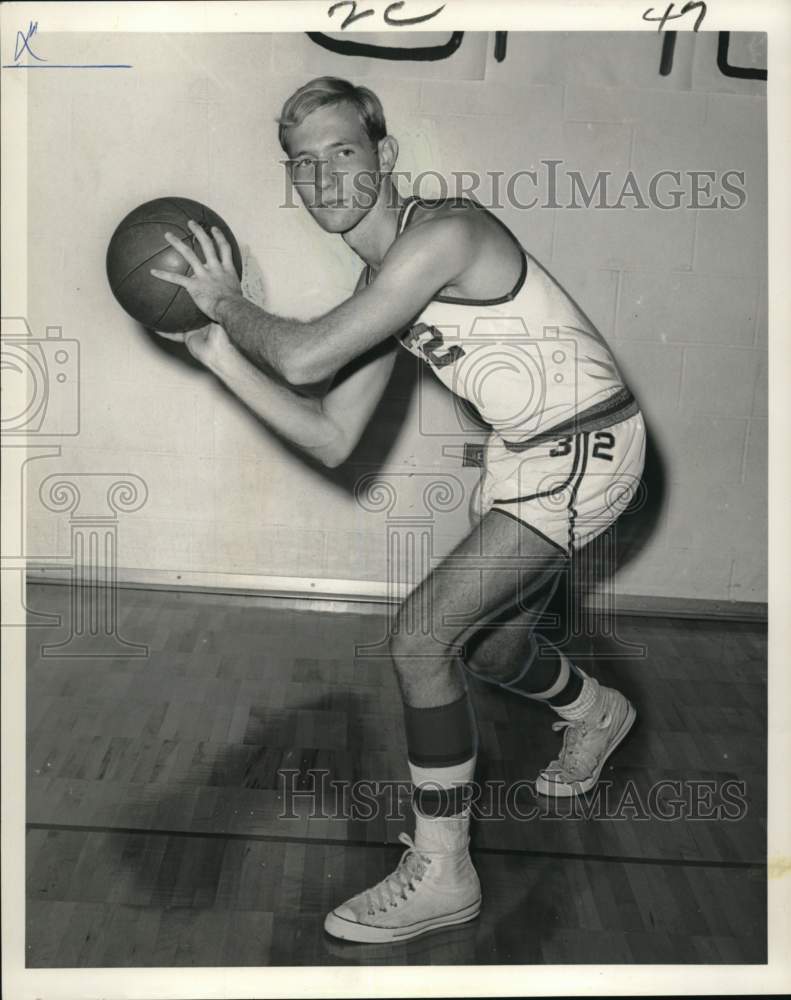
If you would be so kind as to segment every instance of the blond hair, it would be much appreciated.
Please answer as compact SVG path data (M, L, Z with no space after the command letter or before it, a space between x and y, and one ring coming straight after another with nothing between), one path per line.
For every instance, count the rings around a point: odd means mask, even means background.
M279 127L278 135L281 147L286 150L285 141L288 128L299 124L311 113L317 109L346 102L355 108L366 133L374 145L387 135L384 113L380 100L373 91L363 86L356 86L346 80L334 77L326 76L313 79L294 92L286 101L277 120Z

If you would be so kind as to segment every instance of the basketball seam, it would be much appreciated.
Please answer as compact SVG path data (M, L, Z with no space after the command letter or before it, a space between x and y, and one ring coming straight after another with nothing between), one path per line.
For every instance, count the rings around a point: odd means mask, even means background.
M185 219L189 220L189 216L185 210L179 204L168 198L163 199L165 204L169 204L175 207L176 211L180 212Z
M181 223L170 220L151 218L153 219L146 219L128 223L119 228L117 235L125 231L129 228L144 225L153 224L157 224L177 226L181 226L183 231L184 228Z
M171 308L181 290L181 286L177 286L176 290L164 310L157 319L151 328L156 330L157 326L161 323L169 309Z
M176 291L162 313L158 318L154 327L156 330L156 326L161 323L167 313L174 303L183 286L177 286ZM195 249L196 237L191 236L192 247L193 253ZM187 272L193 273L191 268L188 264Z
M170 199L163 199L166 203L174 206L188 222L191 217L187 211L175 202ZM201 210L200 221L205 223L205 212L206 206L199 202Z
M115 293L128 278L137 270L158 255L164 250L170 248L171 244L167 243L146 258L136 264L124 277L117 285L111 287L112 291Z
M214 223L215 213L200 202L195 203L195 210L188 210L181 203L181 199L162 197L159 203L164 210L172 209L176 218L155 218L133 219L121 224L113 235L113 239L123 236L129 229L144 226L167 226L172 228L175 234L199 256L203 256L199 239L187 229L186 223L192 218L204 226ZM145 266L172 246L166 242L139 261L120 278L111 284L111 290L119 301L125 284L140 268ZM154 322L149 325L155 329L164 322L167 315L176 303L182 286L178 285L165 306ZM187 264L186 270L174 272L188 278L194 273L192 268ZM234 269L237 270L236 254L241 255L235 245L236 255L232 253ZM112 263L108 258L108 272Z

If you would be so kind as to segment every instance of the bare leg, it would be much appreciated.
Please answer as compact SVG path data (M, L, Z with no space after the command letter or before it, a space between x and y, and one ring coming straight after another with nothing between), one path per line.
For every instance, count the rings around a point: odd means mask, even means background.
M399 835L407 848L394 874L351 898L327 915L324 928L334 936L357 941L400 941L432 929L473 920L480 912L481 886L468 851L471 810L464 797L474 778L477 753L475 726L459 660L465 661L466 646L482 625L495 620L539 585L556 579L566 559L562 552L515 519L490 510L477 526L403 603L390 634L390 649L404 703L409 768L415 790L415 839ZM486 646L489 664L501 664L506 647L493 640Z
M476 527L406 600L400 610L390 641L391 651L404 702L418 708L428 708L453 702L464 694L464 681L456 660L464 651L464 643L486 622L499 616L520 597L556 576L565 560L555 547L515 520L490 510ZM492 655L485 662L501 664L503 657Z
M534 589L488 624L477 631L467 643L467 652L464 663L471 674L486 681L503 684L515 678L528 664L535 679L535 690L540 691L550 687L554 665L553 658L542 659L539 655L537 636L547 625L547 609L557 590L563 574L563 567L542 580L537 580Z

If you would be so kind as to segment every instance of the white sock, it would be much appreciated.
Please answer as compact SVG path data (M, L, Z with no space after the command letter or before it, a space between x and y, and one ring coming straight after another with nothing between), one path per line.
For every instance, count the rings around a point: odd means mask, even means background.
M468 845L471 808L467 804L460 813L447 816L431 816L422 814L415 808L416 831L415 836L415 844L419 849L439 851L460 849ZM450 789L471 782L474 776L477 756L473 756L468 760L449 767L422 768L409 761L411 779L416 789L423 787L427 790Z
M553 708L563 718L569 721L578 721L592 712L600 701L601 689L598 681L576 668L583 677L582 687L579 695L574 701L566 705Z

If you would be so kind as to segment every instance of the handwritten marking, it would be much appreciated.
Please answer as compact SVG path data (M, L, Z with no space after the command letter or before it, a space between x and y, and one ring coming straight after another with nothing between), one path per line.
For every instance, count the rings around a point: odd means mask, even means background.
M26 50L34 59L44 62L47 61L36 55L30 45L30 40L37 30L38 26L38 22L31 21L26 34L21 31L17 31L16 37L14 59L17 63Z
M397 26L413 25L424 22L431 19L440 13L444 8L444 4L429 14L407 18L394 18L390 12L395 9L401 9L405 4L404 0L396 0L385 9L384 16L384 20L388 25Z
M356 0L340 0L330 7L328 11L328 16L332 17L337 10L345 6L350 6L352 9L341 24L341 30L343 30L355 21L375 13L372 9L357 13L357 4Z
M423 23L437 16L444 9L445 4L428 14L409 17L395 17L392 12L400 10L405 6L405 0L395 0L385 8L383 16L385 23L391 26L399 27ZM330 6L327 13L329 17L333 16L338 9L349 6L351 9L340 26L342 31L356 21L375 13L374 9L368 9L357 12L358 3L354 0L339 0Z
M38 30L38 22L30 21L26 32L17 31L15 43L14 62L10 64L3 64L2 69L29 69L34 68L71 69L97 69L120 68L133 68L131 64L54 64L34 52L31 46L31 40ZM29 63L23 63L19 61L26 52L37 62Z
M698 31L707 11L706 3L701 0L689 0L681 9L678 13L672 13L675 4L670 3L661 17L653 17L649 16L654 12L654 7L650 8L643 13L642 19L646 21L658 21L658 31L662 31L667 21L679 18L696 9L700 9L700 13L693 27L693 31Z
M133 68L132 64L53 64L48 62L41 64L33 64L15 63L2 65L2 69L44 69L48 68L57 69L88 69Z

